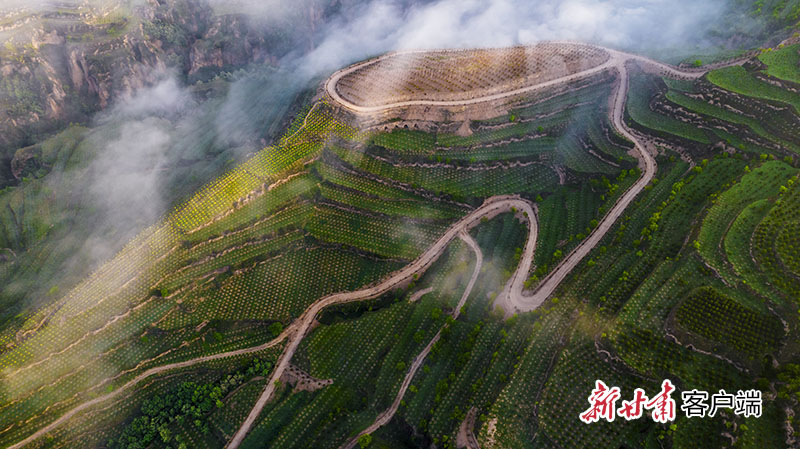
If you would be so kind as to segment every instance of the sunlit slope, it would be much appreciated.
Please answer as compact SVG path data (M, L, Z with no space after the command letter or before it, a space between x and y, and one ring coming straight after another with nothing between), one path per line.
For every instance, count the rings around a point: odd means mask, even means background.
M213 268L185 277L193 281L214 270L218 258L228 255L227 270L232 260L242 261L255 254L265 254L298 239L290 232L275 233L281 223L276 219L239 241L215 247L206 240L199 248L191 247L184 239L219 221L222 212L228 210L238 201L244 206L248 195L255 196L302 166L302 162L320 151L325 137L337 134L352 138L353 131L333 120L319 108L296 125L302 132L291 131L278 145L266 149L245 164L205 188L183 206L178 208L162 223L151 227L126 246L117 256L57 302L31 316L23 327L3 336L2 417L4 438L12 439L17 432L26 430L15 421L26 415L48 420L54 415L42 414L43 409L56 414L98 392L109 390L151 365L187 358L204 347L185 348L183 355L177 348L189 336L187 329L153 339L145 338L148 331L154 331L183 299L162 285L170 281L186 289L185 283L176 282L175 278L201 263L209 263ZM222 349L239 346L245 347L263 339L249 331L234 330L231 341L218 345ZM324 263L323 250L308 258L310 263ZM252 214L252 209L239 212L239 218Z

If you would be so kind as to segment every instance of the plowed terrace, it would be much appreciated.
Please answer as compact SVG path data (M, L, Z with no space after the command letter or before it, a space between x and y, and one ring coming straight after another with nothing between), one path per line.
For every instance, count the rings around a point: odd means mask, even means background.
M604 48L574 43L541 43L536 45L494 49L416 51L392 53L359 64L339 78L335 84L337 93L347 102L364 107L377 107L423 99L432 101L457 102L512 91L558 79L600 66L609 60L611 56Z

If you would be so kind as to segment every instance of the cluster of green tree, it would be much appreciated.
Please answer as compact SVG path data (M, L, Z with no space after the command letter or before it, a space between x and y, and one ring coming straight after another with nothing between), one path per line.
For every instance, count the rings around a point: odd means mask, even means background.
M778 379L781 383L778 389L778 398L790 401L794 399L800 399L800 365L795 363L788 363L781 371L778 375Z
M123 430L118 438L109 440L108 447L123 449L145 449L158 437L164 444L174 443L177 449L187 449L187 444L178 435L174 439L170 427L174 423L181 425L188 420L193 420L193 424L206 433L210 431L207 419L214 407L223 408L223 397L246 381L258 375L268 376L272 368L272 363L255 358L245 367L214 382L202 384L186 381L174 390L166 394L154 396L145 400L140 409L140 415L133 419Z

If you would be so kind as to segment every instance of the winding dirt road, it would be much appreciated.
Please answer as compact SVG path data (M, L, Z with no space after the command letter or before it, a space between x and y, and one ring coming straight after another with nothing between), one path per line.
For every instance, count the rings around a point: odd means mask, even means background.
M439 330L424 349L415 358L400 387L394 401L389 408L382 412L371 425L362 431L357 435L341 446L341 449L353 449L358 442L358 438L363 435L372 433L390 421L396 412L402 400L416 373L433 347L440 340L442 330ZM459 232L459 237L474 251L476 258L476 264L471 277L453 313L453 318L457 319L460 314L461 309L469 296L473 288L481 269L483 261L483 255L477 243L466 231Z
M481 206L454 225L431 247L416 260L377 285L355 292L334 294L320 300L309 308L300 319L299 330L292 338L280 360L271 381L245 421L226 447L230 449L238 448L274 391L275 385L317 313L331 304L374 298L423 271L441 254L448 243L459 233L468 229L482 217L488 217L513 209L524 212L529 221L529 233L520 263L496 303L508 314L534 310L549 296L572 270L601 240L627 207L653 178L657 169L655 160L624 123L624 108L628 85L627 62L636 60L645 71L674 78L695 79L702 77L707 70L684 70L637 55L604 48L610 54L607 61L590 69L546 82L501 93L459 101L414 100L369 107L355 105L340 96L336 88L338 80L362 67L404 52L392 53L354 65L336 72L325 83L326 92L335 101L356 114L374 114L401 107L418 105L441 106L462 106L498 100L579 80L612 69L618 72L619 80L610 109L612 122L619 132L634 143L642 175L603 218L593 232L572 251L539 285L531 296L523 296L523 287L532 263L538 232L538 223L534 209L529 202L513 197L491 197ZM427 352L423 351L414 362L420 364ZM554 42L573 46L574 42Z
M95 405L112 399L148 378L167 371L190 367L205 362L257 352L273 347L285 339L294 329L293 325L288 327L276 338L266 343L256 346L227 352L204 356L184 361L156 367L147 370L110 393L103 395L81 404L72 409L49 424L23 440L8 447L8 449L19 449L29 444L51 431L77 414Z
M501 306L507 315L519 312L526 312L537 308L549 297L566 277L603 238L635 198L654 177L657 169L655 159L636 138L624 122L623 116L628 84L627 69L624 62L617 68L619 72L619 80L612 100L611 111L612 123L619 133L634 143L642 174L635 184L629 188L600 221L595 229L568 254L541 282L530 296L523 293L524 284L528 275L536 243L535 238L528 237L521 261L505 289L498 297L497 305Z
M654 157L634 135L624 122L624 108L629 84L627 64L635 61L644 71L668 77L682 79L696 79L702 77L710 68L681 69L638 55L592 45L566 41L556 41L548 43L564 45L587 45L606 52L609 56L605 62L589 69L545 82L491 95L457 101L417 100L404 101L377 106L361 106L344 99L337 90L337 83L344 77L364 67L398 55L422 52L418 50L391 53L338 70L326 82L325 87L328 95L335 101L356 114L375 114L402 107L423 105L444 107L461 106L494 101L549 88L589 77L608 70L615 70L618 75L618 82L610 102L610 118L616 130L634 144L634 154L638 161L641 175L635 184L629 188L600 221L597 227L548 274L531 294L522 293L532 263L537 234L537 224L534 212L528 210L530 230L519 265L501 294L497 297L495 305L501 307L507 316L536 309L549 297L566 277L602 239L629 205L655 176L657 167ZM742 64L745 60L735 60L726 65Z
M326 296L312 304L296 321L297 325L284 352L281 356L267 386L248 416L226 447L230 449L238 448L255 422L264 407L271 397L282 374L290 362L299 345L318 313L328 306L350 302L371 299L388 292L394 287L410 280L427 269L441 255L452 240L476 225L485 217L490 218L513 209L527 209L532 211L530 203L516 196L499 196L489 198L479 207L450 227L438 240L413 262L390 275L378 284L357 291L338 293Z
M609 58L603 63L588 69L556 79L499 93L462 100L443 101L437 100L414 100L404 101L375 106L363 106L354 104L341 96L336 87L339 81L344 77L365 67L396 56L417 53L424 53L431 50L413 50L393 52L349 66L334 73L325 83L325 89L328 95L336 102L348 109L359 114L371 114L384 112L388 110L410 106L419 106L423 105L444 107L453 106L463 106L489 102L499 100L553 87L593 76L607 70L618 69L628 61L638 61L645 71L669 77L687 79L696 79L701 77L709 70L703 69L681 69L638 55L592 45L567 41L554 41L546 43L561 45L568 45L572 46L577 44L602 50L608 53Z
M259 346L207 356L149 369L114 391L81 404L21 441L8 448L13 449L21 448L40 438L77 414L99 403L112 399L147 378L169 370L184 368L207 361L256 352L274 346L288 338L288 343L278 361L268 384L248 416L226 447L236 449L244 439L275 390L276 382L288 366L301 341L310 328L319 312L328 306L378 297L426 270L441 255L452 240L459 236L477 252L479 269L482 259L480 251L466 232L484 217L491 218L501 213L513 210L526 213L529 226L529 233L520 263L496 303L508 314L532 310L539 306L571 271L600 241L633 200L652 179L656 170L655 160L626 126L623 119L623 113L628 84L626 63L636 60L646 71L669 77L693 79L703 76L707 70L697 69L683 70L640 56L604 48L610 55L606 62L590 69L543 83L493 95L460 101L415 100L374 107L362 107L346 101L336 92L336 84L342 77L364 65L373 63L398 53L393 53L346 68L335 73L325 84L326 91L333 100L357 114L369 114L383 112L393 108L416 105L445 106L460 106L497 100L551 87L585 78L607 70L617 70L620 80L612 99L611 118L616 130L634 143L642 175L603 218L593 232L572 251L562 261L539 285L532 295L526 296L521 292L532 263L538 231L536 212L530 203L516 196L501 196L488 198L482 205L450 227L436 242L414 261L378 283L357 291L337 293L323 297L315 302L277 338ZM419 354L401 389L402 393L432 346L433 340L423 353ZM475 273L455 312L456 317L475 281ZM394 401L399 404L402 394ZM392 410L386 421L394 415Z
M188 367L209 361L257 352L274 346L289 338L289 343L279 358L269 383L245 421L229 443L227 447L237 448L274 392L277 381L288 366L302 339L308 331L318 313L328 306L350 302L372 299L388 292L396 286L410 280L416 275L423 273L438 259L453 239L460 236L474 249L478 247L466 233L470 229L478 224L483 217L491 218L505 212L531 206L528 202L516 196L498 196L489 198L482 205L450 227L437 241L413 262L390 275L384 280L376 284L357 291L337 293L323 297L308 307L304 313L281 333L277 338L258 346L210 355L149 369L115 390L79 405L24 439L12 445L7 449L19 449L42 437L79 413L95 405L112 399L146 379L167 371ZM466 292L456 311L456 317L467 296ZM474 273L470 283L470 291L474 281ZM479 256L479 266L483 256Z

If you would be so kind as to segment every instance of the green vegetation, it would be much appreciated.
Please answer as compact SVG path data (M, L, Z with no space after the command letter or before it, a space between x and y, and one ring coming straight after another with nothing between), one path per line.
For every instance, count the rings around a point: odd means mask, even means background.
M800 280L791 272L791 268L787 269L787 261L789 267L794 267L798 256L798 249L793 242L795 237L787 234L784 230L788 226L790 231L800 219L800 191L796 177L787 180L787 184L780 188L780 196L775 205L758 225L753 233L752 242L752 253L761 271L767 276L770 284L796 303L800 289Z
M783 80L789 81L800 84L800 70L797 69L800 64L800 43L761 53L759 56L759 60L767 65L767 74Z
M725 443L725 438L722 434L725 428L721 416L713 418L696 419L681 417L676 421L677 428L672 437L673 448L678 449L712 449L723 447Z
M636 169L620 172L616 179L610 180L604 176L599 179L591 179L589 183L583 183L578 190L560 190L539 202L539 219L540 227L534 259L535 270L527 282L527 287L532 287L554 267L575 247L590 234L607 210L636 180Z
M726 254L734 272L743 279L743 283L747 284L761 295L768 297L774 297L771 290L760 277L760 272L750 254L751 238L757 226L769 211L772 205L769 200L763 199L752 203L742 210L730 227L725 237L724 246Z
M720 107L712 105L703 101L692 98L674 91L669 91L666 96L667 99L679 105L702 114L728 122L744 125L748 127L759 136L769 141L789 147L796 153L800 153L800 146L792 142L785 141L778 135L765 128L761 121L747 116L740 115Z
M417 130L397 129L374 137L370 142L381 149L370 153L382 156L391 155L410 162L474 164L483 162L516 160L535 161L546 159L569 167L580 172L611 174L619 172L618 162L632 160L626 153L628 144L613 132L607 121L607 106L605 101L610 93L605 85L591 85L532 105L520 107L510 114L515 120L499 121L495 119L473 122L474 132L469 137L442 133L425 133Z
M421 363L390 424L357 440L357 447L454 447L459 428L468 416L476 418L472 430L482 446L525 448L717 448L735 437L734 447L781 447L784 422L797 426L800 378L797 360L800 283L800 197L797 162L797 95L789 90L791 56L778 50L761 54L768 75L741 66L714 71L704 79L675 81L636 73L631 80L626 120L658 150L656 175L592 251L539 308L526 314L495 310L494 303L517 267L529 230L512 212L481 220L469 231L484 255L477 281L457 319L453 311L476 265L475 253L460 239L453 240L431 267L381 297L332 306L319 313L290 361L313 379L301 385L282 377L242 448L338 447L374 422L393 402L415 359L437 334L441 336ZM42 308L3 308L0 338L0 446L10 445L86 401L119 391L118 395L84 411L37 442L33 447L122 447L221 448L235 433L266 386L282 346L275 338L295 333L294 321L318 298L371 285L417 258L453 224L492 195L515 194L537 206L538 240L527 287L531 288L588 235L641 173L627 143L607 120L611 81L603 74L565 93L522 99L499 117L470 122L471 136L454 136L452 122L430 132L400 128L387 132L360 132L324 103L301 106L281 138L189 197L174 197L175 209L156 225L144 230L92 276L67 282L36 271L50 255L67 253L75 241L56 249L48 239L64 212L55 205L80 184L52 181L51 166L84 167L90 130L76 127L19 153L29 157L22 186L0 192L0 279L42 276ZM621 388L624 400L639 386L652 394L666 377L682 389L762 390L765 414L756 420L727 413L708 420L680 418L664 427L649 420L576 425L596 378ZM145 28L175 46L184 38L167 28ZM2 304L12 304L27 284L9 282ZM149 369L179 362L184 365L130 384ZM27 268L7 263L18 251ZM198 356L226 355L199 363Z
M406 224L400 218L393 222L380 217L372 217L365 215L354 215L345 210L332 208L319 208L308 224L308 228L311 235L331 242L337 242L365 250L380 256L390 258L394 257L410 260L417 256L434 242L437 236L444 232L445 227L440 225L418 223L411 227Z
M334 148L334 152L344 161L359 169L379 177L394 179L407 185L418 187L438 193L444 193L458 198L473 197L481 197L522 192L535 193L548 189L557 184L558 180L556 173L550 168L539 164L493 166L471 170L464 170L452 164L441 163L431 167L415 167L393 164L356 151L342 148Z
M713 288L705 287L694 291L679 306L675 317L677 325L690 332L726 346L735 353L741 354L752 359L759 359L763 354L775 349L783 336L783 328L776 318L748 308Z
M692 81L672 79L670 78L662 78L662 79L669 89L681 92L696 92L695 83Z
M744 95L756 98L780 102L794 107L795 113L800 112L800 94L792 92L756 79L742 67L738 66L734 66L713 71L707 75L708 80L724 89Z
M643 76L633 76L630 81L630 89L628 95L626 110L632 120L642 126L649 129L660 132L674 135L705 144L710 143L709 139L704 132L696 127L673 118L653 111L650 107L648 93L652 91L653 86L648 84L648 78Z
M739 182L735 182L732 186L722 185L726 189L720 196L715 196L713 205L709 210L704 219L698 237L700 244L699 252L709 264L729 280L734 281L734 277L729 275L725 263L726 257L731 257L730 253L725 254L721 240L732 232L731 225L744 208L761 199L775 197L779 192L780 188L797 170L782 162L774 161L769 161L753 169L747 166L746 172Z
M646 387L651 392L654 388L647 383L634 379L629 376L622 376L613 371L610 366L603 362L589 339L572 334L570 347L565 348L556 362L544 386L538 408L542 411L539 421L540 429L546 434L548 439L563 447L587 448L594 447L612 447L621 445L626 435L634 431L634 423L625 421L610 423L603 421L594 424L581 431L575 431L574 421L563 417L576 417L588 407L586 399L593 386L595 379L602 379L610 385L618 386L628 396L636 386Z
M210 433L207 417L214 408L223 408L226 395L256 375L267 376L271 370L271 362L254 359L246 368L223 378L214 383L199 384L192 382L183 382L177 390L163 395L156 395L145 400L140 409L140 415L123 429L118 439L109 441L108 448L134 449L145 448L158 439L165 444L172 443L174 424L182 425L186 422L190 422L205 434ZM186 448L185 442L181 442L179 437L178 446Z
M373 138L372 142L377 145L394 150L399 150L413 152L424 152L433 149L435 145L435 137L431 134L420 131L411 131L403 129L395 129L390 132L384 133L380 133Z
M738 448L755 449L767 447L782 447L785 443L782 433L784 423L781 412L774 404L769 404L762 413L762 416L758 418L752 417L744 419L738 430L739 435L735 447Z

